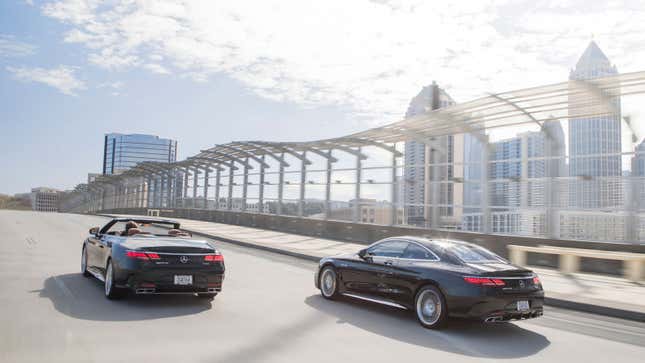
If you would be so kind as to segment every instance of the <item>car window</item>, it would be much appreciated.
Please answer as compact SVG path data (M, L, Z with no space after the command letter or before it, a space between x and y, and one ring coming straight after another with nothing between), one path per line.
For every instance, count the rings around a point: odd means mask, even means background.
M389 241L387 242L380 243L370 248L368 252L374 256L385 257L394 257L398 258L402 255L409 243L404 241Z
M434 255L426 249L414 243L409 243L408 247L407 247L402 256L402 258L413 259L418 259L437 260L436 256Z
M465 244L453 244L446 249L455 255L461 260L467 263L501 262L505 262L504 260L495 254L481 247L473 245Z

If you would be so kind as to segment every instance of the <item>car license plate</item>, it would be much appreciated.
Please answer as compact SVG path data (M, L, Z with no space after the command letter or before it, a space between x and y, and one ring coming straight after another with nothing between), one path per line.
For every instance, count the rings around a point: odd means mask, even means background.
M174 275L174 284L177 285L192 285L192 275Z
M529 305L529 301L524 300L522 301L517 301L517 310L520 311L526 311L530 309Z

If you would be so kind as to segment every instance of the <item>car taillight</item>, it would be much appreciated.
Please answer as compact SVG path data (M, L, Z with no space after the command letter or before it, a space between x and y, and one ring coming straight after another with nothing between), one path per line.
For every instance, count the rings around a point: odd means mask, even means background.
M477 277L464 277L464 280L470 284L486 286L505 286L505 282L501 279Z
M155 260L159 260L160 258L158 254L154 253L148 253L136 251L126 251L126 256L132 258L134 258L144 260L148 260L150 259Z
M541 282L538 276L537 275L533 277L533 284L536 285L540 284Z
M220 262L224 260L223 255L219 254L211 254L213 255L208 255L204 256L204 261L207 262Z

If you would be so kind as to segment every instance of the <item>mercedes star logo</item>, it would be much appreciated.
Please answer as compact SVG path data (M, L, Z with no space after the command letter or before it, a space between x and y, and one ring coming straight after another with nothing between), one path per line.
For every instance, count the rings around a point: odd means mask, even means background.
M185 264L186 263L189 261L189 257L184 255L185 256L181 256L180 258L180 262Z
M519 280L519 286L520 288L524 288L525 286L525 282L523 280Z

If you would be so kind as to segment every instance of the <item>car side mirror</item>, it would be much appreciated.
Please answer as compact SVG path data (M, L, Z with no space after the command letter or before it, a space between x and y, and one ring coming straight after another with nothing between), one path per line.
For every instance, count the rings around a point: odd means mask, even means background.
M91 229L90 227L89 234L92 235L97 235L99 232L99 227L92 227Z

